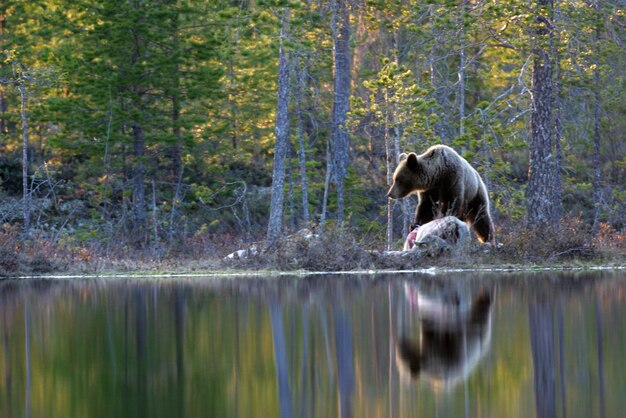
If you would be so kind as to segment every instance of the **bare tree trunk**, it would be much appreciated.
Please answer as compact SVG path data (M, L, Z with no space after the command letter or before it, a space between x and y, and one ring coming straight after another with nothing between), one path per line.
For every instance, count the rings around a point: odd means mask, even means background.
M183 169L181 154L182 154L182 140L179 140L172 148L171 152L172 154L172 169L174 176L174 194L172 198L172 205L169 222L168 238L171 242L173 238L179 216L179 211L178 207L182 200L182 191Z
M276 138L274 153L274 161L271 196L270 212L267 237L270 243L281 235L283 211L284 192L285 162L289 138L288 102L289 98L289 57L284 44L288 35L290 12L286 7L283 12L280 39L278 79L278 95L275 132Z
M457 73L459 85L458 93L459 123L459 136L464 135L465 102L465 57L465 44L464 40L465 36L465 0L460 0L460 5L458 15L460 29L459 46L460 50L459 55L459 65Z
M531 136L529 140L529 181L527 191L527 209L526 220L529 225L555 225L557 220L555 212L553 183L554 167L554 156L552 152L552 117L551 113L553 82L552 77L552 59L549 48L549 39L552 29L552 23L548 16L541 15L541 9L552 6L551 0L537 0L536 23L537 29L533 31L536 39L533 49L534 58L533 62L532 93L533 107L531 121Z
M287 150L287 166L286 168L288 180L288 191L289 213L289 229L292 233L295 230L296 224L295 208L294 189L293 171L292 152L291 145L292 144L288 143Z
M332 129L334 173L337 189L337 222L340 227L344 219L344 180L347 174L349 143L349 138L346 126L347 114L349 110L350 85L351 81L350 29L348 0L333 0L333 19L332 23L333 35L334 81L334 95Z
M4 134L8 133L8 127L6 119L2 116L7 112L8 107L8 103L5 96L5 87L0 83L0 134ZM6 18L4 15L0 15L0 50L4 50L4 30L6 26ZM1 69L5 63L0 63L0 67Z
M238 130L239 132L238 119L239 115L238 108L236 101L236 96L238 88L235 72L234 54L229 54L228 63L227 80L227 106L230 113L229 115L231 132L231 143L234 152L237 148L238 144ZM245 2L240 2L234 27L227 28L232 31L232 39L228 39L232 42L229 46L236 50L239 48L239 31L242 26L240 16L246 7Z
M306 148L304 134L304 124L302 114L302 93L304 81L304 64L302 64L302 69L298 57L296 57L296 67L298 72L296 90L297 107L298 133L299 154L301 178L302 202L302 213L304 223L308 224L310 220L309 207L307 172L306 171Z
M395 157L391 160L395 162L393 169L399 162L399 156L402 151L400 147L401 132L401 128L397 120L398 109L397 102L394 106L394 112L392 116L393 120L394 150ZM402 215L402 222L401 224L402 236L406 236L410 231L408 230L412 220L412 214L410 208L410 199L407 198L400 201L394 201L394 204L400 204Z
M400 111L397 100L393 105L393 111L391 116L392 120L394 141L394 151L395 157L391 160L395 163L394 168L399 163L398 157L402 151L400 142L403 128L398 120ZM411 223L410 199L403 199L399 202L393 202L397 205L399 203L402 213L401 224L402 236L406 236L410 232L409 227ZM401 65L399 51L401 50L398 31L396 31L393 36L394 59L399 69Z
M592 227L593 234L596 234L599 230L599 220L601 212L601 204L602 196L601 187L600 148L600 127L601 107L599 62L596 62L594 73L594 141L593 164L594 173L593 180L593 193L594 215ZM597 45L600 42L601 34L600 24L597 24L595 36ZM599 14L599 5L596 0L594 7Z
M154 180L152 180L152 217L153 241L153 245L156 245L158 242L158 221L156 197L156 185Z
M8 134L8 124L6 120L1 115L5 114L8 110L8 102L5 97L5 88L0 84L0 134Z
M594 71L594 141L593 164L594 175L593 176L593 192L594 214L592 229L594 234L598 232L599 228L599 224L601 201L601 181L600 158L600 109L599 74L597 67Z
M145 239L146 225L145 189L144 179L145 181L144 152L144 136L143 127L135 121L132 125L133 139L133 155L134 159L133 170L133 209L134 223L133 227L136 232L136 238Z
M111 242L112 233L111 222L111 218L109 212L109 198L111 186L111 162L109 140L110 142L113 117L113 110L112 101L110 98L109 103L109 112L106 131L104 155L102 159L104 166L104 172L105 176L103 198L102 207L103 205L102 216L105 222L105 226L108 238L107 242ZM107 244L107 248L111 245Z
M332 173L332 165L330 149L330 144L328 141L326 144L326 173L325 177L324 190L322 202L322 207L320 217L319 229L319 233L322 234L323 233L326 220L327 209L328 203L328 197L330 184L330 180Z
M393 168L392 164L395 160L391 148L391 144L389 130L389 112L390 114L388 99L388 91L386 89L385 91L384 103L385 109L384 137L386 156L386 166L387 188L391 187L393 180ZM386 241L386 247L388 251L392 249L393 235L393 208L394 200L388 197L387 202L387 218Z
M23 230L24 237L29 237L30 233L30 220L31 198L29 190L28 169L28 150L29 146L28 131L28 127L26 111L27 94L25 86L18 81L18 88L20 92L21 100L22 137L23 143L22 161L23 163L23 215L24 219Z
M432 36L433 40L429 50L429 56L428 60L431 86L433 91L432 95L437 105L442 109L446 109L447 98L446 100L447 82L444 76L438 77L438 62L441 58L438 54L442 48L441 42L446 36L446 33L437 31L436 18L431 8L430 21L430 25L433 31ZM448 143L449 139L446 130L446 117L445 112L437 112L442 117L433 125L433 131L443 143ZM431 113L436 112L435 108L431 108Z
M170 214L168 233L168 241L172 241L178 218L178 206L181 200L181 196L183 173L182 154L183 142L181 129L178 124L180 117L180 100L178 95L180 87L179 82L179 69L178 65L173 75L175 84L173 93L171 97L172 111L171 119L172 125L172 132L177 141L171 148L171 163L174 182L174 194L172 198L172 206Z
M143 241L146 239L146 228L147 220L145 202L145 183L144 152L145 148L144 137L144 129L139 119L143 113L143 109L142 102L144 93L139 85L131 85L130 90L134 95L133 105L136 115L131 125L133 137L133 210L135 237ZM133 66L138 64L142 55L142 50L144 47L142 37L137 28L132 34L134 49L131 56L131 63ZM140 8L140 3L135 1L133 6L136 10Z
M169 218L168 232L167 233L169 244L172 245L174 235L177 227L179 216L179 205L182 199L182 187L184 167L182 162L183 144L183 137L180 125L181 102L180 98L181 90L181 72L179 64L177 62L172 75L171 108L171 114L172 132L176 142L171 146L171 159L172 175L174 183L174 191L171 204L171 210ZM179 32L180 28L179 21L179 15L177 11L171 21L170 33L173 39L172 43L175 49L179 47Z

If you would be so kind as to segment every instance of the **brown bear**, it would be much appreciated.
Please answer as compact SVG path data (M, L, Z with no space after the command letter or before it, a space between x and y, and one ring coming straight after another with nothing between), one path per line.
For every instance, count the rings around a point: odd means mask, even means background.
M473 229L480 242L494 241L494 228L489 209L489 199L486 187L477 171L462 157L453 149L444 145L435 145L419 156L414 153L400 154L400 162L393 175L393 183L387 194L388 198L397 199L403 198L414 192L418 192L419 200L412 229L438 218L449 215L454 216L467 223L469 227Z

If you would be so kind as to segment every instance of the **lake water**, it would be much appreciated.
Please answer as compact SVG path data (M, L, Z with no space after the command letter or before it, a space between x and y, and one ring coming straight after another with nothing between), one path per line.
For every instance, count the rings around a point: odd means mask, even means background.
M417 417L626 417L626 271L516 274L510 273L406 274L223 279L0 280L0 417Z

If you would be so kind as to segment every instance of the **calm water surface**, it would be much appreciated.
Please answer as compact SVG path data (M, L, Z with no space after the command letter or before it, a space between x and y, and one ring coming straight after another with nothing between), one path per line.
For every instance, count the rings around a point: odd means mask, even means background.
M534 417L626 417L626 271L590 273L393 275L363 276L320 276L315 278L152 280L0 280L0 417Z

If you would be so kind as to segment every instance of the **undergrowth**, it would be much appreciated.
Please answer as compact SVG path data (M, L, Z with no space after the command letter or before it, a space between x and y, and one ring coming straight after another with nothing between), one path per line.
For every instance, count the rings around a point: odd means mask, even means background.
M391 256L382 252L383 242L348 229L330 228L322 234L305 230L278 239L270 245L258 236L254 244L252 237L244 242L238 236L200 234L173 242L138 248L120 238L114 248L82 243L71 239L53 240L41 235L32 235L27 241L21 238L18 226L4 225L0 230L0 277L53 273L88 273L134 271L203 271L229 269L254 270L276 270L341 271L363 269L404 269L434 267L473 268L477 267L622 265L626 264L626 233L614 230L602 223L597 233L593 234L590 227L578 219L562 221L556 228L527 228L520 224L501 225L497 231L497 245L480 245L474 237L471 244L462 251L433 256ZM228 254L237 250L254 248L243 257L224 258Z

